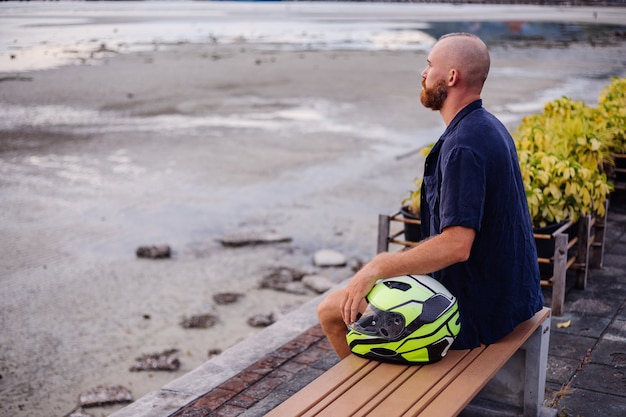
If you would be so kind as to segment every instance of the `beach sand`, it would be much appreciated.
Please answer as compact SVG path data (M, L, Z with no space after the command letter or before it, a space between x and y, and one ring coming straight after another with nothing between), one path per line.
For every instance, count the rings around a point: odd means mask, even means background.
M396 212L424 161L412 151L437 139L444 129L439 115L421 107L418 98L426 54L422 51L350 51L271 49L243 42L230 44L183 44L128 54L106 53L94 64L12 74L0 84L0 100L4 110L0 146L0 286L0 320L2 352L0 356L0 416L64 416L76 406L78 394L97 385L125 385L139 398L205 362L211 349L225 349L256 331L246 323L248 316L313 298L314 292L297 295L257 288L262 277L275 267L284 266L325 274L337 283L351 276L350 268L319 269L312 266L312 255L321 248L337 249L351 259L366 260L375 253L378 214ZM483 97L485 106L513 129L524 115L541 110L542 104L563 94L593 104L611 76L624 76L625 43L597 47L587 43L558 47L514 48L503 44L492 49L492 71ZM178 348L182 365L177 372L128 372L136 356ZM216 239L230 233L273 231L292 238L292 242L239 248L223 248ZM171 260L136 259L136 247L151 244L170 244L175 254ZM220 321L211 329L184 329L178 324L184 316L213 312ZM224 291L246 294L238 303L218 307L211 296Z

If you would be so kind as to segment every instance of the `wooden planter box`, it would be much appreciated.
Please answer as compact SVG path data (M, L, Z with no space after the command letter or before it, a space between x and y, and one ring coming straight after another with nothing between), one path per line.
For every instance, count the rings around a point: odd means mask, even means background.
M541 274L541 286L552 287L552 309L553 315L558 316L562 315L566 289L566 281L567 271L571 269L577 269L577 285L586 285L586 279L588 260L588 255L579 253L578 249L586 247L584 239L588 239L589 234L585 232L579 233L584 227L588 232L589 218L583 218L576 223L566 222L553 232L549 234L539 233L534 234L536 244L540 248L548 243L552 245L553 252L549 254L539 253L538 261ZM575 232L578 227L578 233Z

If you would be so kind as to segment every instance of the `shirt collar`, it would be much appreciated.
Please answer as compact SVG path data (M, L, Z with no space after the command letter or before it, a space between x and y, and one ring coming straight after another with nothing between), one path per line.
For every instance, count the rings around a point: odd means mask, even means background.
M482 99L477 99L467 105L457 113L449 125L444 133L444 136L450 130L454 129L459 122L468 114L482 107Z

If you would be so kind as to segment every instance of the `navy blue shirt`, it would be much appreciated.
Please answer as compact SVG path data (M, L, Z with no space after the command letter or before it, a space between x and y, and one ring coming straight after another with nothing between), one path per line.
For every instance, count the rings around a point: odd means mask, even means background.
M456 264L431 274L457 297L461 316L461 330L453 345L453 349L466 349L496 342L513 330L515 326L533 316L543 305L537 257L531 222L514 142L506 128L491 114L482 107L482 100L477 100L467 106L457 114L426 158L421 204L422 232L424 237L438 235L448 226L461 226L474 229L476 234L468 261Z

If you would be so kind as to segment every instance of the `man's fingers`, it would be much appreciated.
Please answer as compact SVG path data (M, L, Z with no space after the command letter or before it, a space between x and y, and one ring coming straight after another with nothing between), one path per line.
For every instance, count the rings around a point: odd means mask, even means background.
M342 314L345 324L349 325L354 322L358 319L360 305L365 301L362 299L358 300L348 297L346 301L342 310Z
M350 313L351 305L352 303L350 298L348 297L345 301L343 306L342 313L343 319L347 326L351 323L350 318Z

